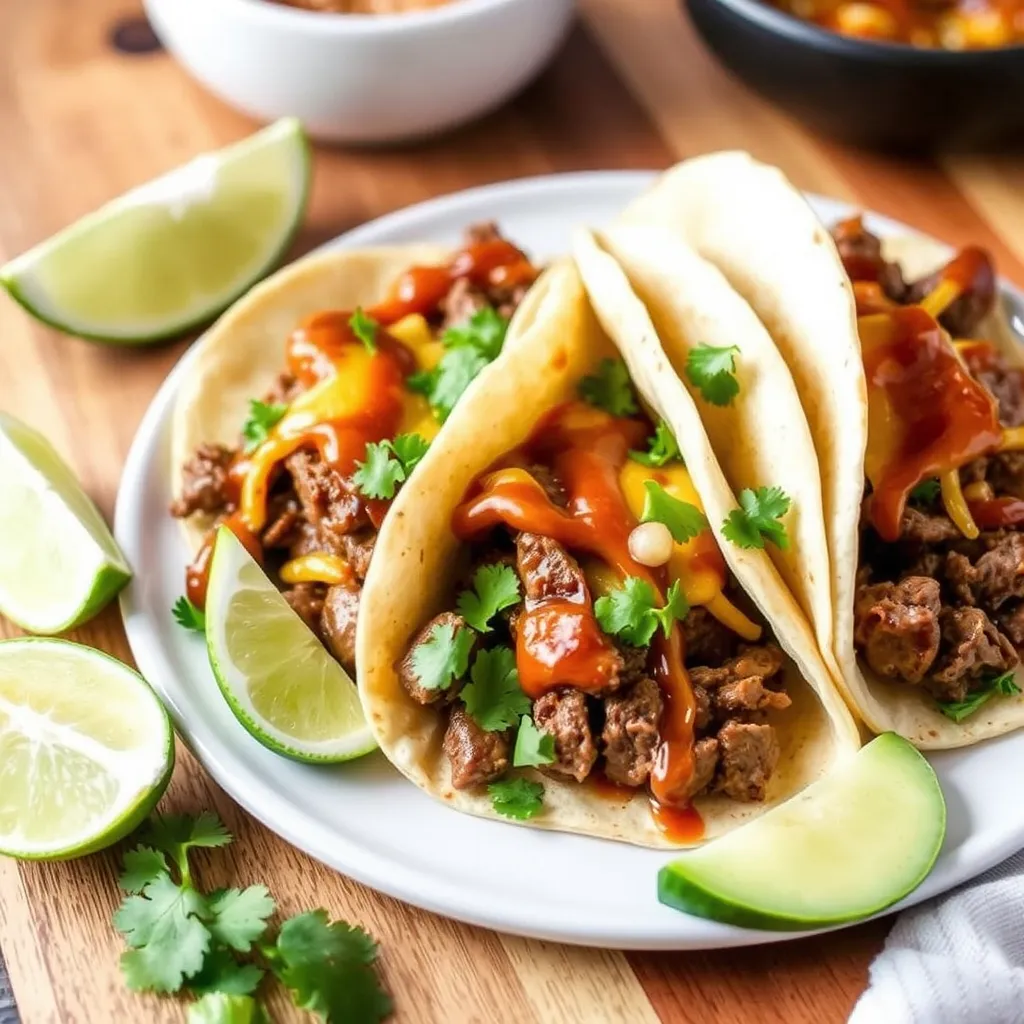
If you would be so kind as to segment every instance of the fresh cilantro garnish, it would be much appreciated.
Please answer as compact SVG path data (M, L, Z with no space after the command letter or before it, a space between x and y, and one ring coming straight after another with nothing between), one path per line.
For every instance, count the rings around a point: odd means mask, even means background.
M261 949L275 975L290 991L295 1005L313 1013L326 1022L352 1022L356 1024L375 1024L392 1013L392 1001L382 986L372 966L378 956L378 946L364 930L339 921L331 922L325 910L320 909L298 915L284 922L274 943L262 945Z
M937 701L940 711L955 722L960 723L974 713L991 698L998 695L1009 696L1020 694L1021 690L1014 681L1014 672L1011 670L988 681L987 686L968 695L964 701L955 702L947 701Z
M518 777L513 779L491 783L488 787L488 792L491 797L494 810L501 815L521 821L531 819L542 810L544 788L542 784Z
M604 410L614 416L626 416L636 414L639 409L633 390L628 368L622 359L605 358L600 363L595 374L583 377L579 382L578 389L580 395L587 403Z
M675 619L684 617L688 611L688 605L676 581L668 591L666 605L660 609L656 607L656 594L650 583L638 577L629 576L624 579L622 587L611 590L595 602L594 611L601 628L608 634L617 636L632 646L641 647L648 645L660 624L665 634L669 635Z
M785 526L779 521L790 508L791 500L780 487L761 487L754 490L744 488L739 495L740 508L732 510L722 525L722 532L727 539L739 547L763 549L768 540L781 549L787 549L789 541Z
M679 459L680 453L676 441L670 429L663 421L659 421L654 434L648 440L648 448L646 452L635 450L629 450L629 456L635 461L649 467L661 467L674 460Z
M211 991L189 1007L187 1019L187 1024L271 1024L262 1006L247 994L229 994L222 991Z
M490 621L498 612L517 603L520 597L518 576L510 565L499 563L481 566L475 573L472 582L472 590L462 591L457 600L457 609L469 625L478 632L485 633L491 630Z
M739 392L739 384L735 376L735 357L740 349L736 346L716 347L701 343L689 352L685 369L686 375L691 384L699 390L705 401L717 406L728 406Z
M361 307L357 307L349 320L349 326L355 336L369 353L373 354L377 352L376 336L379 325L377 321L365 313Z
M214 992L235 995L249 995L256 991L266 972L252 963L242 964L230 950L222 946L216 946L207 954L202 969L187 980L187 988L197 995Z
M205 613L190 601L186 596L181 595L172 607L172 614L178 625L185 629L200 632L205 632Z
M549 733L539 730L528 715L523 715L520 720L513 757L513 766L518 767L528 767L550 764L555 760L554 751L554 737Z
M910 492L908 498L912 504L928 506L934 503L938 498L941 492L941 485L937 479L926 479L917 484Z
M242 435L245 442L244 448L246 452L251 452L266 441L270 432L284 416L287 411L288 405L281 403L267 403L254 399L249 402L250 409L249 415L242 427Z
M667 493L662 486L653 480L645 480L644 485L646 493L641 518L641 522L659 522L665 525L676 542L683 543L704 531L709 525L705 515L697 506L674 497Z
M412 665L420 686L429 690L447 689L452 683L465 675L469 664L469 657L476 638L471 630L459 628L449 623L437 623L432 628L425 641L417 645L412 654Z
M483 730L490 731L500 731L516 725L522 715L529 714L531 705L529 699L521 689L514 654L508 647L500 646L489 650L481 650L475 658L471 672L471 682L464 687L461 694L468 713Z
M440 339L446 350L437 365L431 369L420 371L408 377L406 382L409 389L426 397L437 419L442 423L447 419L460 397L484 367L494 360L501 352L509 322L489 306L474 313L466 324L448 329Z
M363 495L372 499L393 499L398 484L405 481L428 450L430 444L418 434L400 434L393 439L366 443L366 461L356 463L356 470L352 480Z

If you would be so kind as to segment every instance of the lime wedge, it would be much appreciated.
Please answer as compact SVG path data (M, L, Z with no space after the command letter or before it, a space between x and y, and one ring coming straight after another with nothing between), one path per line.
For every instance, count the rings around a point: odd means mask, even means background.
M946 810L941 790L931 766L911 744L892 732L876 738L828 776L746 826L661 868L657 890L662 903L695 915L750 928L788 930L823 927L869 916L900 900L918 886L932 868L945 836Z
M100 850L122 838L139 825L160 798L170 778L174 761L173 729L162 705L141 677L120 662L100 652L62 640L22 638L0 642L0 854L30 859L63 859Z
M209 320L267 272L285 250L303 214L307 199L310 170L309 150L299 121L287 118L234 145L199 158L120 197L0 268L0 281L32 315L68 333L102 341L124 344L160 340Z
M377 746L364 718L355 684L256 564L234 534L222 526L216 540L206 604L206 636L210 662L221 691L238 720L258 741L281 755L307 762L340 762L360 757Z
M42 435L16 419L0 411L0 536L6 539L0 543L0 611L28 631L45 634L58 633L82 623L102 609L129 580L131 573L102 517L61 457Z

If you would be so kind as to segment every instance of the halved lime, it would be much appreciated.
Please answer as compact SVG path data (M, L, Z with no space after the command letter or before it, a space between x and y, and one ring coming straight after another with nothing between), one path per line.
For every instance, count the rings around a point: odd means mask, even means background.
M120 662L96 650L58 639L21 638L0 642L0 854L30 859L63 859L101 850L127 835L147 816L166 788L174 765L173 730L163 706L140 676Z
M82 623L102 609L129 580L131 572L101 516L61 457L43 436L14 417L0 413L0 538L0 611L28 631L45 634L58 633Z
M206 604L206 636L210 662L222 693L238 720L258 741L278 753L302 762L342 762L364 755L377 746L364 718L356 685L279 592L233 534L221 526L216 540Z
M284 118L246 140L201 157L123 195L0 268L0 281L32 315L66 332L91 339L123 344L153 341L172 336L212 318L268 271L286 248L305 210L310 174L309 150L299 121Z
M927 875L937 858L945 834L946 812L941 790L931 766L911 744L892 732L876 738L828 776L746 826L661 868L657 892L662 903L695 915L746 927L776 930L816 928L851 921L877 913L912 892Z

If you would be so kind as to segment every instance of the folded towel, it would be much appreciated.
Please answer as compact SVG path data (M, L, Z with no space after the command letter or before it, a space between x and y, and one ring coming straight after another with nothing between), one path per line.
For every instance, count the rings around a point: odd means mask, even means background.
M854 1008L848 1024L1021 1024L1024 1020L1024 850L970 884L901 914L887 939L884 948L870 967L869 986Z

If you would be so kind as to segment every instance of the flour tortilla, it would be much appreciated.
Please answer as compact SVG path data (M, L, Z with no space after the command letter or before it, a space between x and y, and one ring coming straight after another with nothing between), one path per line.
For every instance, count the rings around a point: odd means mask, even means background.
M818 456L832 577L835 650L843 696L873 732L897 731L923 750L963 746L1024 726L1024 696L993 699L961 724L943 715L923 689L882 679L855 656L853 611L859 550L859 518L864 489L864 460L867 443L867 399L853 290L827 227L819 221L801 195L779 170L759 163L744 153L721 153L689 161L669 171L623 215L623 223L656 225L675 234L716 265L762 320L792 373ZM914 234L882 240L885 258L899 261L908 279L917 279L947 262L953 250L925 236ZM1021 352L1003 310L999 308L977 334L992 341L1013 364L1023 366ZM808 549L804 569L809 578L821 578L821 562ZM775 449L765 441L765 456L785 463L791 453ZM1018 685L1024 685L1023 667L1017 671Z
M418 630L434 615L453 606L453 586L463 566L463 547L450 530L450 517L472 480L503 454L525 441L546 411L576 397L578 380L617 351L590 309L580 276L570 263L553 266L535 286L524 309L517 344L484 370L447 422L411 480L403 487L379 536L363 594L357 636L360 693L367 719L383 752L412 782L456 810L499 820L486 791L458 791L452 787L449 764L442 750L444 720L437 710L417 704L405 693L395 669ZM783 753L766 804L746 805L718 796L697 800L709 840L758 815L820 777L860 746L856 726L829 681L804 617L763 552L746 552L724 545L730 569L776 631L777 638L790 656L784 675L794 706L775 718ZM622 350L641 396L672 426L712 523L719 524L736 504L710 449L690 398L657 350L653 330L615 263L601 253L588 253L584 236L577 252L592 290L602 295L605 325ZM545 785L544 810L526 826L609 838L652 847L672 847L653 822L645 792L621 802L610 801L587 787L524 771Z

